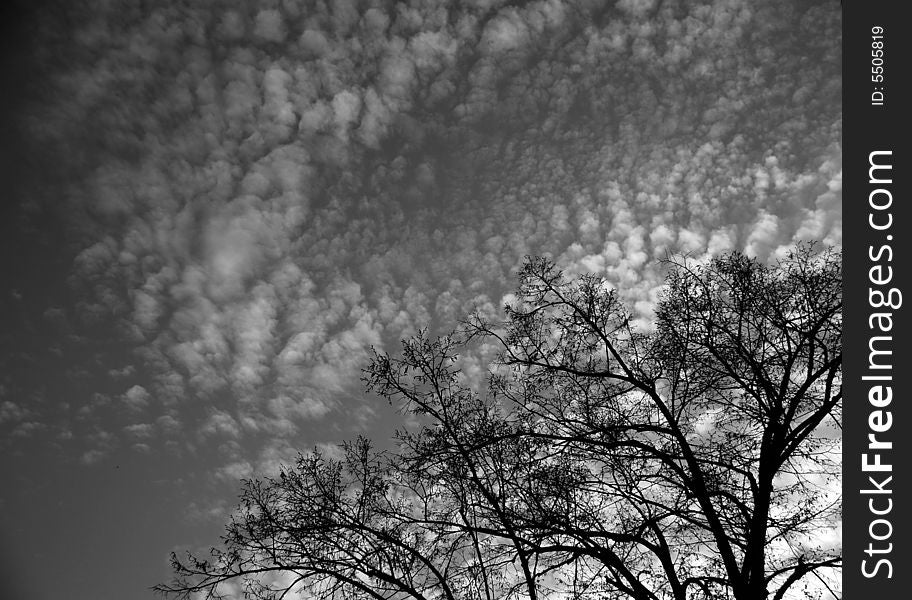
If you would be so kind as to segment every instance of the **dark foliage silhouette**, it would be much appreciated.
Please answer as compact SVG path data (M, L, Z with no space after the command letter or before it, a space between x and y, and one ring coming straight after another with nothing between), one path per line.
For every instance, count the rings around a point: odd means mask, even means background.
M249 597L280 598L293 590L314 598L500 599L521 598L749 599L803 597L833 584L841 549L821 535L841 518L831 483L838 478L841 386L841 261L838 252L804 245L772 267L735 253L704 263L672 261L651 330L638 331L617 295L597 276L567 277L547 259L528 259L520 274L518 292L502 323L473 315L451 335L434 339L423 333L403 342L401 356L376 353L364 376L367 388L414 415L420 425L398 435L393 451L379 451L363 437L344 445L344 458L333 459L314 451L274 477L248 481L220 549L207 558L172 556L177 579L156 589L180 597L220 597L234 581ZM459 353L498 349L484 386L460 369Z

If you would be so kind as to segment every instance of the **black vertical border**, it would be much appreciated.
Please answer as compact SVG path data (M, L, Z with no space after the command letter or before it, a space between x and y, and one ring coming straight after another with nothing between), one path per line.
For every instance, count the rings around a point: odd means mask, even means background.
M912 579L912 564L909 559L912 540L908 516L912 506L912 479L908 466L912 450L908 383L912 369L909 350L908 304L912 302L912 290L908 285L912 263L908 240L912 226L908 211L910 168L908 145L908 111L912 111L907 81L912 60L909 50L912 20L906 2L883 0L844 0L843 9L843 123L844 127L843 182L844 318L843 445L843 591L848 600L906 598ZM870 340L873 335L889 335L891 355L880 355L880 362L891 361L892 370L876 370L876 374L889 374L893 397L888 406L876 407L869 400L869 390L878 383L862 378L874 373L869 366ZM875 414L877 410L889 411L893 422L887 431L875 434L879 440L892 442L892 448L880 451L882 461L891 465L891 472L863 472L863 454L868 453L868 462L874 462L868 436L874 427L884 427L885 413ZM889 185L869 182L869 156L874 151L891 151L877 156L878 161L893 164ZM894 287L904 294L900 308L874 308L869 298L873 288L886 292ZM893 198L888 208L873 211L868 198L876 189L888 189ZM892 330L888 333L870 327L871 314L884 311L892 312ZM882 265L873 275L884 278L892 266L892 281L877 285L871 283L871 267ZM887 204L889 196L881 192L873 194L876 205ZM887 212L893 218L890 228L877 231L869 219L882 226L888 222ZM876 41L883 41L883 57L876 54ZM876 79L876 66L883 66L883 82ZM870 501L879 512L891 508L886 515L874 515ZM883 94L882 105L877 105L875 91ZM882 38L875 38L876 27L883 27ZM883 251L877 260L872 260L885 245L893 251ZM875 178L887 179L883 170L875 172ZM878 485L891 493L872 493ZM877 565L878 559L888 559L890 568L885 564ZM876 347L887 349L882 339ZM865 568L875 576L864 575Z

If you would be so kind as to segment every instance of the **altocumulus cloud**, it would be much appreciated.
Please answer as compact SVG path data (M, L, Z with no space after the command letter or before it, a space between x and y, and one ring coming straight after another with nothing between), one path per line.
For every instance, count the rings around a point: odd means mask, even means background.
M73 301L58 307L83 335L102 330L130 349L127 362L73 423L87 464L120 447L146 453L165 446L178 453L200 446L218 447L224 464L216 477L234 478L286 457L294 446L322 441L316 426L334 436L369 427L374 409L360 397L358 375L371 346L393 350L398 339L425 325L445 328L472 309L497 310L525 254L548 254L570 271L605 275L647 321L662 277L654 261L678 252L701 258L736 248L771 261L798 238L841 242L840 10L834 2L537 1L518 4L495 1L212 2L99 2L75 14L66 43L75 48L51 68L52 99L31 111L29 131L41 144L56 148L75 177L60 200L75 249L69 279ZM25 424L38 409L6 400L0 421Z

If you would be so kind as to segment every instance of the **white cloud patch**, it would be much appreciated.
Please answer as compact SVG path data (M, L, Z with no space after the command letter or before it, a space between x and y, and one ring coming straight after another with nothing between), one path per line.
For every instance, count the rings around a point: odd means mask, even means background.
M138 413L142 412L150 405L151 396L145 388L139 385L134 385L125 392L122 397L123 402L130 412Z
M285 39L286 31L284 19L280 11L273 9L262 10L257 14L253 33L258 38L262 40L276 43L280 43Z

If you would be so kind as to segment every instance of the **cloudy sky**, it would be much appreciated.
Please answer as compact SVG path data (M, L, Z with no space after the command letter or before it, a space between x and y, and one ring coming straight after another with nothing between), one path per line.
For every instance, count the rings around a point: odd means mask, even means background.
M841 16L838 2L630 0L442 1L327 0L95 0L83 2L45 2L4 9L0 274L0 589L34 599L150 599L149 586L168 578L167 552L214 543L238 490L238 479L267 471L298 452L364 433L385 438L401 417L362 390L359 375L371 346L389 351L420 326L443 332L474 307L497 311L525 254L549 255L570 271L607 276L646 323L663 276L655 261L675 252L700 257L735 249L769 260L798 239L841 241Z

